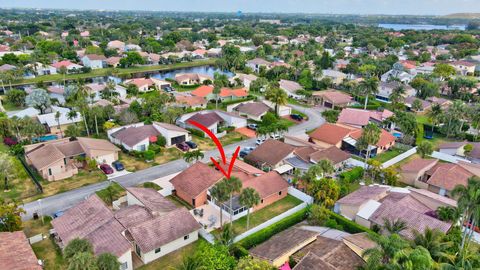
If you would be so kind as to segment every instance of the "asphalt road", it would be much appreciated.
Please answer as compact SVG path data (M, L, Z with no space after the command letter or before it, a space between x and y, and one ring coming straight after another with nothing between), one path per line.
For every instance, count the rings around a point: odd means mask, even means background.
M114 181L125 187L135 186L142 183L150 181L181 171L185 169L189 165L182 159L181 159L152 167L132 173L114 178L110 180L90 185L48 197L22 205L26 213L23 217L24 220L32 219L33 213L37 212L40 215L51 215L57 211L67 209L75 205L97 191L109 186L109 181ZM293 105L289 105L293 108L304 113L308 116L308 120L297 125L290 127L288 134L293 135L298 135L303 134L308 130L314 129L324 123L324 120L319 109L305 108ZM232 144L224 147L226 155L232 155L237 146L245 147L255 145L255 139L251 139ZM204 153L205 155L203 161L209 162L210 157L217 157L220 155L216 149Z

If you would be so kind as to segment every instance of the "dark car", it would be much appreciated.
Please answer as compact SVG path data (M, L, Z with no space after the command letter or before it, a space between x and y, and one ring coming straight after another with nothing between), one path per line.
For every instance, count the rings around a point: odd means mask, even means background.
M117 171L121 171L124 170L124 165L119 161L114 161L112 164L112 165Z
M186 141L185 143L187 144L189 148L194 149L198 148L197 147L197 144L192 141Z
M257 130L258 126L257 124L249 124L248 123L247 128L253 130Z
M63 216L64 212L65 211L60 210L58 211L53 214L53 218L57 218Z
M298 114L291 114L290 117L294 120L298 121L302 121L304 119L303 116L302 116Z
M176 147L183 151L187 151L191 148L184 142L176 144Z
M106 164L102 164L101 166L100 164L100 168L105 174L109 175L107 174L113 174L114 172L113 168L110 165Z
M243 158L252 152L255 148L251 147L247 147L243 149L239 152L239 156L242 158Z

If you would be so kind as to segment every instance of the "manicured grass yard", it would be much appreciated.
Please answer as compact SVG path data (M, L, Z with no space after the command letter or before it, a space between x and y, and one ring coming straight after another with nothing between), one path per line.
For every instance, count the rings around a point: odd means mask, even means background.
M393 148L389 150L380 154L373 158L374 159L382 163L383 163L405 152L404 150L397 148Z
M121 152L119 154L119 161L121 161L127 171L135 172L136 171L145 169L150 167L151 165L147 163L142 159L141 158L137 158L128 154Z
M286 211L302 203L301 200L291 195L287 195L286 197L264 208L254 212L250 214L250 229L255 227ZM233 222L233 229L236 234L240 234L246 231L247 221L247 217L245 216Z
M126 170L132 172L133 172L145 169L155 165L157 165L165 163L182 158L183 154L180 150L175 147L167 148L161 150L161 152L156 154L154 162L147 163L143 158L138 157L138 158L128 154L124 153L119 153L119 160L123 163Z
M111 184L115 193L112 199L113 202L121 197L126 195L126 191L122 186L115 182L112 182ZM100 198L109 206L111 205L110 199L109 196L110 196L108 191L107 189L103 189L96 192L96 195Z
M228 133L224 136L220 138L219 139L223 146L239 142L243 140L248 139L246 136L238 132L234 131ZM207 137L204 138L193 135L193 141L197 144L199 149L202 150L210 150L216 148L215 144L214 143L211 138Z
M182 263L183 258L189 256L193 255L202 243L208 243L203 239L199 237L199 240L192 243L180 249L170 253L148 264L137 269L140 270L170 270L179 269Z

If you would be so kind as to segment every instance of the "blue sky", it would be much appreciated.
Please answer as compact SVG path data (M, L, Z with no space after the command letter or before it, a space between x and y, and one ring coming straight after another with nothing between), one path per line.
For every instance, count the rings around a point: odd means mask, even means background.
M480 12L479 0L79 0L0 0L0 7L56 8L63 9L99 9L122 10L147 10L170 11L192 11L211 12L220 11L232 12L240 10L244 12L320 13L351 14L410 14L417 15L421 14L430 15L440 15L459 12Z

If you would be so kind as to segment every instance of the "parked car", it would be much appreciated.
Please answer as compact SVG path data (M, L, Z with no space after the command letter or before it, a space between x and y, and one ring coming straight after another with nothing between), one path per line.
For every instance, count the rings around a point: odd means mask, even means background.
M299 121L301 121L305 118L301 115L297 114L291 114L290 117L294 120Z
M114 172L113 168L110 165L106 164L102 164L101 166L100 164L100 168L105 174L109 175L107 174L113 174Z
M112 164L112 165L117 171L121 171L124 170L124 165L119 161L114 161Z
M165 92L169 93L174 91L173 88L172 88L168 86L167 85L164 89Z
M243 158L253 151L256 148L252 147L246 147L242 149L239 154L240 157Z
M257 124L249 124L248 123L247 128L253 130L257 130L258 126Z
M197 148L197 144L192 141L186 141L185 143L187 144L190 149L195 149Z
M265 140L264 138L258 138L256 141L256 145L258 145L262 144Z
M189 150L191 148L184 142L176 144L176 147L180 149L180 150L185 152Z
M269 136L271 137L269 138L275 139L273 140L278 140L283 137L279 134L273 134Z
M64 211L62 210L58 210L60 211L56 211L53 215L53 217L54 219L60 217L64 214Z

